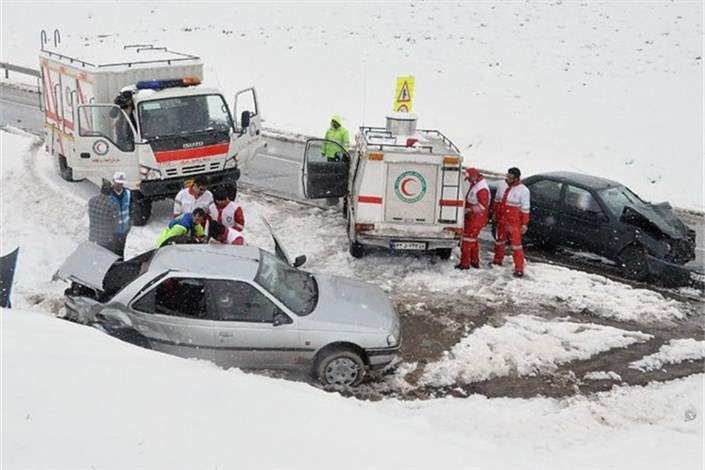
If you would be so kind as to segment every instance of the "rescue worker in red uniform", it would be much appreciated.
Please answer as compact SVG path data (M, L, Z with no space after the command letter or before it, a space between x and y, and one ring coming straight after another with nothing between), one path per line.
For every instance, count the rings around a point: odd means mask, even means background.
M493 208L496 225L496 236L493 265L502 265L506 241L509 240L512 251L514 266L514 275L521 278L524 273L524 257L522 243L522 236L527 232L530 214L530 194L528 188L520 182L521 173L518 168L512 167L507 172L506 179L499 184L495 197Z
M459 264L454 267L457 269L465 270L471 267L476 268L480 267L479 247L478 236L483 227L487 225L490 199L490 190L486 181L475 167L466 169L466 179L470 185L465 198L465 213L463 234L461 238L461 258Z

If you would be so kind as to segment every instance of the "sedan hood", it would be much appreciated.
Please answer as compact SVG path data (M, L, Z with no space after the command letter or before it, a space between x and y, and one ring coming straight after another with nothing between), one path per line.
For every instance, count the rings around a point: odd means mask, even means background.
M390 301L386 294L380 288L362 282L335 276L316 274L315 278L319 288L319 297L317 306L309 317L319 321L349 326L355 328L372 328L391 332L398 319Z
M60 279L69 282L75 282L98 291L104 292L103 282L106 274L110 268L120 257L112 252L90 241L83 241L76 249L63 263L53 276L53 280Z
M637 208L626 206L623 215L623 222L639 226L648 230L649 226L644 226L644 221L639 219L644 219L666 235L674 239L689 239L689 228L674 214L669 203L665 202L658 204L645 204Z

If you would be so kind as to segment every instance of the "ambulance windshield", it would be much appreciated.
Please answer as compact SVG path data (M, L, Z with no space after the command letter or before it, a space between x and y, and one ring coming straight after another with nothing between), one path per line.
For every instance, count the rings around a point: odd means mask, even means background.
M185 96L146 101L139 103L138 110L142 137L146 139L157 139L206 132L229 132L233 127L231 116L226 103L221 95L213 94L209 95Z

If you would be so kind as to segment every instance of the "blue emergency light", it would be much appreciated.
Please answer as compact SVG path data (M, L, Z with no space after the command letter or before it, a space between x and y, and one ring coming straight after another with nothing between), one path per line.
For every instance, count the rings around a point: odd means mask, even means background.
M161 90L167 88L192 86L200 84L200 79L196 77L184 77L186 78L172 79L144 80L139 81L135 84L137 89L142 89Z

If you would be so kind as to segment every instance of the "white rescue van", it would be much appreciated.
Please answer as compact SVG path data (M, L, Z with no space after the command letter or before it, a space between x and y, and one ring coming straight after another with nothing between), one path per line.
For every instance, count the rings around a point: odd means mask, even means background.
M118 171L126 172L127 185L133 192L131 212L134 224L144 224L151 215L151 201L172 197L193 178L202 175L208 176L212 186L234 185L240 174L239 167L251 160L264 142L261 133L260 111L254 87L236 93L234 109L240 120L234 120L222 91L200 86L203 75L203 64L198 57L144 44L127 45L108 51L81 47L73 52L67 48L60 49L55 36L54 49L46 48L44 35L39 56L41 77L42 106L45 118L46 150L55 157L61 177L70 181L87 179L99 185ZM133 91L134 114L130 117L113 102L123 90Z
M461 193L461 156L456 146L440 131L416 129L417 116L409 113L396 113L387 118L386 128L374 127L361 127L353 150L344 149L336 143L322 139L309 139L306 144L302 173L304 196L310 199L344 197L343 211L348 221L350 252L355 258L363 256L365 246L375 246L398 250L434 250L443 260L450 257L452 248L458 244L463 228L463 197ZM342 158L337 162L328 162L321 154L323 144L338 146Z

